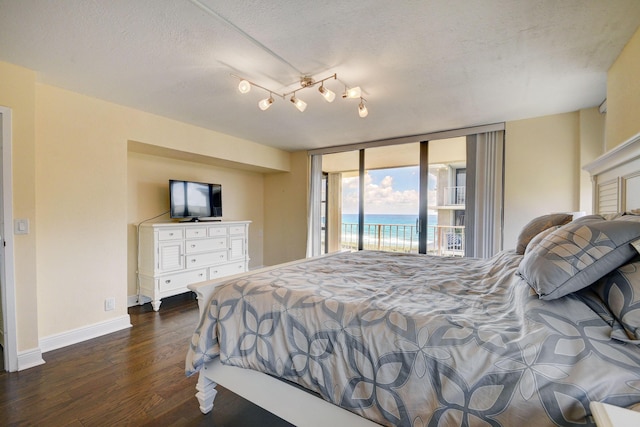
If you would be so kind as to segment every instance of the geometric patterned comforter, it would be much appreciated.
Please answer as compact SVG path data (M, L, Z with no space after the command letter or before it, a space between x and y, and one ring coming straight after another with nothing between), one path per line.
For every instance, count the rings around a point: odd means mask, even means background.
M541 301L515 273L522 256L507 250L489 259L452 258L370 251L360 251L309 259L301 263L246 275L219 285L193 336L186 360L186 373L191 376L210 360L219 356L222 363L262 371L298 384L321 395L325 399L383 425L414 426L455 426L594 425L588 406L592 399L626 407L640 403L640 345L612 338L612 320L601 300L589 289L550 301Z

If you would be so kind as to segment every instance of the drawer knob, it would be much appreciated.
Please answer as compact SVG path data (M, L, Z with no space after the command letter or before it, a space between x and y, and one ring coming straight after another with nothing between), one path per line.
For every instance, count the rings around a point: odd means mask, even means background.
M167 279L169 280L165 280L166 285L167 284L171 283L171 280Z
M169 233L169 236L173 236L174 234L173 233Z
M197 245L193 244L192 243L191 248L195 248L196 246Z
M194 263L196 262L196 259L191 259L191 262Z
M212 273L217 274L218 274L218 271L216 270Z

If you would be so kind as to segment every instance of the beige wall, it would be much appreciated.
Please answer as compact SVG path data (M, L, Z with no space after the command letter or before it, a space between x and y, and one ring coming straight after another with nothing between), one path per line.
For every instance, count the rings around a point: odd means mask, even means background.
M577 211L579 204L579 164L580 134L579 113L575 112L506 123L505 138L505 191L504 214L504 249L515 249L517 236L524 225L534 217L552 212Z
M265 215L264 258L265 265L271 265L304 258L306 254L307 201L309 169L308 156L306 152L296 152L291 155L291 171L287 173L265 175Z
M580 149L579 153L580 175L580 187L579 196L580 200L578 210L590 214L593 209L593 193L591 177L589 173L581 168L591 162L604 153L605 146L604 141L605 119L605 115L600 113L599 108L584 109L579 112L580 130Z
M128 279L128 296L137 295L136 277L137 259L137 224L168 211L168 179L181 179L222 184L223 206L223 220L252 220L249 229L249 245L250 269L263 265L264 205L264 174L255 172L212 166L206 164L185 161L133 152L129 152L127 166ZM169 221L168 213L149 222Z
M126 314L126 250L126 230L123 226L126 222L126 145L118 142L118 130L114 123L110 104L47 86L36 84L36 178L37 270L38 278L37 295L39 303L38 326L41 338L100 322ZM108 297L116 297L116 311L104 312L104 300Z
M627 44L608 72L607 79L607 103L606 126L606 148L609 150L624 142L640 132L640 27Z
M17 342L18 352L38 348L38 331L37 320L38 302L36 298L37 289L36 268L36 233L39 225L35 222L36 212L35 133L35 72L6 63L0 62L0 105L12 108L12 150L13 192L13 219L28 219L30 223L30 234L14 236L15 265L16 314L18 327Z

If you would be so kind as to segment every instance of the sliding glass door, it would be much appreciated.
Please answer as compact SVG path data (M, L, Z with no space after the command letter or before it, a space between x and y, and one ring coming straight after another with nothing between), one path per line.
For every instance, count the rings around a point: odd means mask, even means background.
M429 155L428 171L429 181L428 209L430 216L428 238L427 253L442 256L464 256L465 252L466 186L466 137L428 141Z
M329 253L345 250L359 250L359 211L360 189L359 166L359 151L349 151L332 154L326 154L322 156L322 162L323 172L326 177L326 217L324 222L326 243L323 248Z
M364 217L363 248L368 249L401 252L419 252L419 228L420 172L420 142L399 145L370 148L364 150L364 191L363 195Z
M328 185L326 235L328 252L343 250L377 250L419 253L421 237L426 243L427 227L420 233L420 206L421 182L420 175L421 143L416 142L399 145L377 147L322 155L323 173L327 174Z
M489 257L501 248L502 207L501 184L502 180L504 135L501 129L473 135L411 142L397 141L392 144L359 144L350 149L337 147L337 152L314 154L322 158L322 170L326 178L325 218L323 224L326 236L325 252L362 249L422 253L445 256L466 256Z

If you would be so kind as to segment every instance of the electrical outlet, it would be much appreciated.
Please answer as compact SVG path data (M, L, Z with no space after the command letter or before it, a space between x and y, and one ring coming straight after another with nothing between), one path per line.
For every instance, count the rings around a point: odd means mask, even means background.
M115 298L111 297L106 299L105 298L104 307L105 311L110 311L115 309Z

